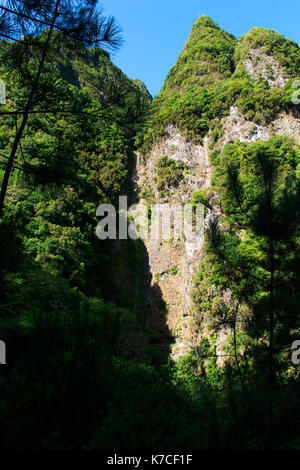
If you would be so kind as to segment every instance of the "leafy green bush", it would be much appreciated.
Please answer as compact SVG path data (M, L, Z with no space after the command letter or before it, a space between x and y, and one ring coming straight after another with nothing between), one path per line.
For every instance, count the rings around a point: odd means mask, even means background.
M176 187L184 177L184 170L186 169L186 165L183 162L170 159L165 155L158 159L155 166L155 175L154 180L158 190L162 195L167 190Z

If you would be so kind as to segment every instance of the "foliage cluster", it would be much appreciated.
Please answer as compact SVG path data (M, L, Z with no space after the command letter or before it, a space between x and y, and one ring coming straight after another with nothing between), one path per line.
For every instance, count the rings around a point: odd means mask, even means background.
M181 161L176 161L172 159L169 159L167 155L164 155L157 160L155 168L155 173L154 180L158 190L162 195L167 190L171 189L177 186L184 177L184 172L187 166Z

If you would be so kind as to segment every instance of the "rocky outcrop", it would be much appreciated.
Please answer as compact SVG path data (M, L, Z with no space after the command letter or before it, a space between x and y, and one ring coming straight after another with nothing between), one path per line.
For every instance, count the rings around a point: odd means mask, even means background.
M282 113L282 115L275 119L268 125L261 125L245 119L236 106L231 107L229 116L223 118L222 122L223 134L218 144L218 149L221 150L226 143L233 142L238 139L242 142L251 143L260 140L266 141L275 135L285 135L293 138L300 143L300 120L295 107L295 114Z
M272 87L281 88L287 83L290 78L287 72L279 63L274 57L266 54L262 48L254 49L250 48L249 51L249 57L245 60L244 65L246 71L250 74L251 78L256 79L260 76L267 80L271 88Z
M209 158L207 144L207 139L204 139L202 145L197 144L187 141L180 131L170 124L166 129L166 137L155 144L144 164L140 157L137 162L138 186L140 195L150 186L154 192L156 201L160 202L168 200L174 202L184 202L189 200L192 193L202 187L208 187L210 174L209 163ZM185 176L178 186L168 188L168 194L160 194L155 184L155 177L156 175L155 166L158 160L164 156L177 162L183 162L186 166Z

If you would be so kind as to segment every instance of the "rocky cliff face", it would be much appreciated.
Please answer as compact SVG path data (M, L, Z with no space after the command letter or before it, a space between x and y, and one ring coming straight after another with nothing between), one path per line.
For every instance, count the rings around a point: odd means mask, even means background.
M207 130L199 132L196 139L190 138L186 133L180 120L176 124L176 120L170 111L170 123L165 116L166 110L171 109L170 99L195 96L205 88L216 96L215 91L223 83L224 89L238 85L241 75L245 83L255 87L264 80L263 89L270 93L288 86L296 75L295 70L288 67L285 55L290 48L297 54L296 67L299 71L299 50L296 45L273 32L266 31L259 28L249 33L238 42L230 35L222 31L209 18L205 17L197 21L178 61L171 71L162 90L160 108L164 114L163 132L159 132L160 137L155 137L147 151L138 153L136 180L138 191L142 202L147 204L160 203L184 203L191 202L194 195L199 193L213 201L214 193L210 186L213 169L210 158L212 152L220 153L227 143L237 140L248 143L260 140L267 140L276 134L290 136L300 143L300 125L299 114L296 107L282 105L278 101L278 109L274 115L265 119L249 118L239 100L243 92L237 87L235 99L227 99L226 94L215 102L221 107L223 102L227 100L225 109L214 115L214 111L201 108L199 103L198 119L206 118ZM151 275L151 286L146 295L149 302L149 315L148 326L155 330L159 343L172 343L172 354L175 359L185 353L198 342L201 335L199 330L191 296L193 289L193 278L201 262L203 250L189 244L187 240L177 240L146 241ZM183 175L175 181L167 178L160 164L163 156L172 174L180 163ZM228 332L222 331L219 336L217 348L221 348ZM279 54L273 50L274 36L281 45ZM153 292L159 292L163 300L163 305L157 301L157 296L153 296ZM270 38L272 47L268 49L267 45ZM211 211L207 212L206 217L211 216ZM208 44L211 38L215 40Z
M269 56L265 53L263 49L249 49L250 58L249 56L244 62L245 69L249 74L252 79L258 79L260 75L267 81L271 87L277 87L281 88L288 82L289 78L284 68L280 66L274 58Z
M192 309L191 292L193 285L193 277L197 270L201 252L197 243L188 239L174 240L171 236L170 240L149 240L145 242L148 253L150 270L152 277L150 290L147 294L150 306L150 312L148 326L157 332L159 342L164 341L167 329L169 333L169 339L172 335L176 338L176 346L174 354L178 355L178 349L183 352L187 351L187 346L183 341L183 336L190 336L190 313ZM139 156L137 163L137 186L140 196L148 187L154 188L153 203L182 204L191 202L193 192L203 188L209 188L211 168L209 162L208 138L204 139L203 144L195 144L186 140L179 130L171 125L166 128L167 135L155 144L145 164ZM178 162L185 163L185 178L175 187L171 187L167 194L161 194L157 188L156 179L156 164L163 155L167 155L169 159ZM164 301L164 308L159 308L156 298L152 299L153 286L160 290ZM141 196L141 203L147 204L146 200Z

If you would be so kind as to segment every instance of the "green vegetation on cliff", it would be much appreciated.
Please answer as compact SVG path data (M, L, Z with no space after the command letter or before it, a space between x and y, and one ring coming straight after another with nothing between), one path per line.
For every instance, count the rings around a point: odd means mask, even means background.
M194 341L191 351L176 362L177 375L191 393L198 393L205 382L215 392L216 420L221 446L237 448L296 448L300 430L295 414L299 403L299 372L296 365L292 363L290 349L294 340L299 338L299 225L299 181L300 149L295 140L281 135L250 144L240 142L251 138L251 127L268 126L264 139L274 134L273 120L288 113L295 123L299 112L292 100L293 84L300 75L300 50L297 44L272 31L256 27L238 41L223 31L207 17L201 17L196 22L181 55L169 74L159 96L153 100L148 128L141 143L142 158L156 158L153 146L169 134L170 125L178 129L188 142L203 143L204 136L209 136L210 160L214 170L210 188L193 192L192 204L204 203L207 224L206 239L193 294L194 306L190 320ZM237 117L231 121L238 128L240 119L241 139L230 138L230 127L225 129L222 118L230 114L233 106L237 109ZM160 169L164 184L177 179L177 168L170 164L166 174ZM225 130L228 143L223 147ZM250 131L243 131L243 125L248 126Z
M159 95L153 102L148 129L142 142L142 151L146 154L157 139L166 134L166 127L170 124L176 126L190 141L199 142L209 131L214 129L222 117L228 115L232 106L237 106L241 113L247 119L260 124L268 123L283 111L294 112L295 108L291 100L293 80L300 76L300 50L297 44L272 31L256 27L238 41L231 35L223 31L210 18L203 16L198 19L194 25L190 36L176 64L171 70ZM274 57L286 72L288 79L283 88L271 87L266 79L260 75L252 79L245 67L246 58L251 57L251 49L261 48L268 55Z
M197 95L201 88L214 85L219 81L230 77L234 69L233 57L236 40L233 36L220 29L217 24L207 17L203 16L198 19L193 26L191 34L180 55L175 66L171 69L168 75L162 91L163 96L169 97L177 93L192 93Z

